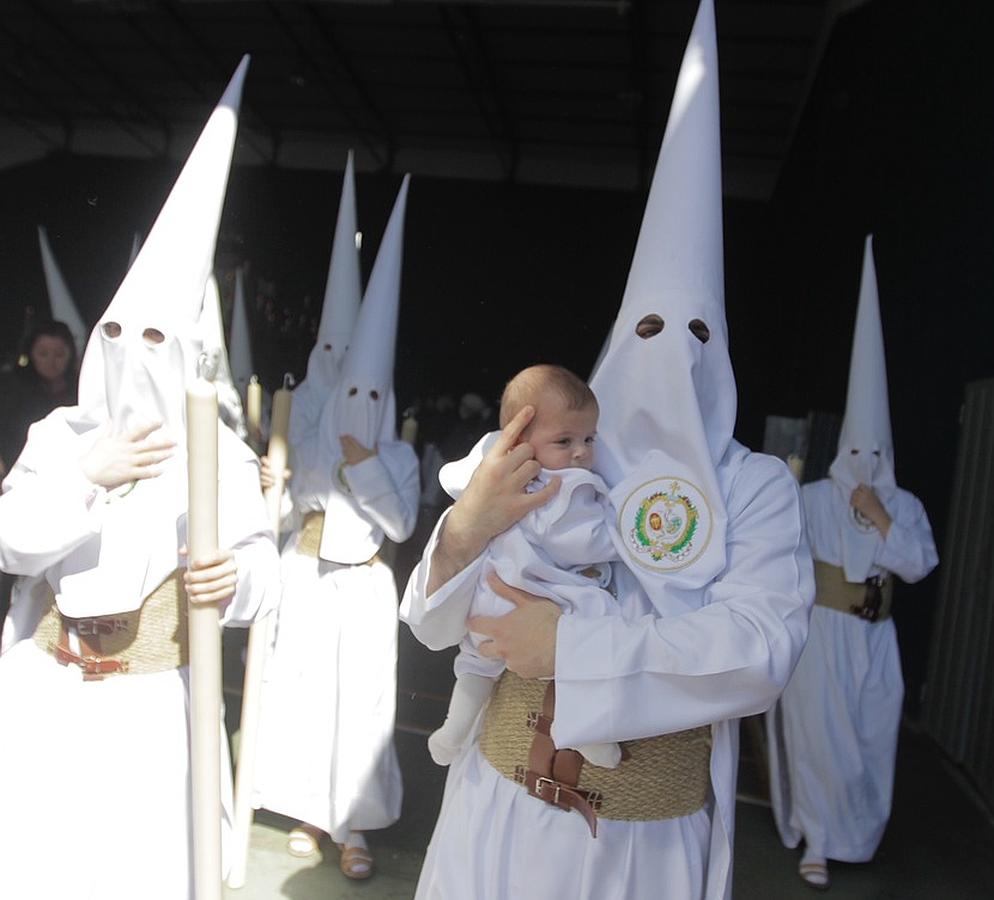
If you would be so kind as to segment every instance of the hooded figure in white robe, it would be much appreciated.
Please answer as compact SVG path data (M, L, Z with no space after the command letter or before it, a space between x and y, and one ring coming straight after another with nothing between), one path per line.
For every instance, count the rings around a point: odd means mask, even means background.
M0 658L0 715L5 731L3 804L0 810L0 861L5 896L175 900L193 897L187 666L182 663L182 638L159 635L144 652L134 646L120 652L134 655L124 672L84 678L84 634L91 644L149 612L146 600L186 568L187 490L185 394L204 346L198 320L211 266L237 124L237 111L248 61L245 57L194 148L139 255L90 337L80 376L78 407L59 408L32 428L26 448L5 481L0 502L0 565L26 578L24 600L46 616L35 632L18 628L18 639ZM278 597L278 559L258 481L258 465L246 446L219 424L219 547L233 549L238 585L221 621L244 625L276 604ZM108 490L88 479L81 461L112 436L154 421L177 445L157 474ZM39 636L50 617L58 635L60 616L65 642L76 661L58 655L56 644ZM180 663L148 664L175 642ZM224 761L222 795L230 800L230 769ZM177 614L181 630L187 601L181 592ZM67 805L74 809L75 825L63 821Z
M731 438L737 398L728 353L724 311L717 66L713 3L702 0L683 61L622 305L591 384L600 402L598 465L611 492L615 544L622 563L615 565L618 614L604 617L561 616L556 627L554 743L560 750L594 742L627 741L702 727L710 733L709 798L695 813L641 822L599 816L594 839L581 815L565 814L501 775L472 746L451 768L441 811L416 896L435 900L568 897L583 900L664 896L669 900L718 900L730 897L739 717L765 711L784 686L804 642L813 587L796 484L781 461L749 451ZM475 561L427 596L435 533L405 595L401 613L420 640L436 648L459 640L480 566Z
M873 857L889 818L903 687L895 626L889 615L873 620L874 608L858 603L865 597L877 603L881 585L896 576L909 583L922 579L937 565L938 557L926 512L915 495L896 487L884 349L871 236L866 239L846 405L837 454L827 478L804 485L802 493L808 537L819 581L808 641L795 672L779 703L767 716L773 810L783 843L792 848L805 841L804 861L866 862ZM852 585L860 596L855 609L845 610L828 605L833 576L838 584ZM878 500L877 524L858 509L868 489Z
M47 231L43 226L38 226L40 252L42 259L44 276L53 320L64 322L72 334L75 346L77 360L82 358L87 340L88 332L52 250Z
M397 596L391 570L377 555L384 538L402 543L414 528L419 492L417 459L409 445L396 439L393 375L407 186L405 178L384 235L357 320L354 315L358 276L351 157L340 209L320 336L311 356L306 379L294 393L290 430L293 504L296 523L283 552L284 588L274 646L265 668L254 805L280 812L349 846L361 846L361 831L386 827L399 818L403 787L392 738L395 717ZM306 832L291 831L290 851L303 855L309 851ZM358 444L361 458L350 460L344 444Z

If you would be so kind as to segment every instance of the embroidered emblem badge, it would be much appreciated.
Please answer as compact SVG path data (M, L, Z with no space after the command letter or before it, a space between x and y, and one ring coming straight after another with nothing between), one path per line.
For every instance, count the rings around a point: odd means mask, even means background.
M712 527L712 510L704 494L697 486L683 478L665 477L648 482L635 489L624 503L619 515L619 530L634 561L641 566L660 572L672 572L689 566L704 552L710 540Z

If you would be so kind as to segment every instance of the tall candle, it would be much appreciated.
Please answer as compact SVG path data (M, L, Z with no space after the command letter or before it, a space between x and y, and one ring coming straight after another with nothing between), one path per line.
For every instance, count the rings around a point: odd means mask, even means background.
M221 900L221 827L220 776L221 681L221 650L218 603L198 604L189 605L190 711L195 897L199 900ZM187 389L186 402L188 449L188 505L187 536L188 560L194 561L211 556L218 548L218 409L216 388L205 379L199 378Z
M235 787L233 832L231 861L227 881L229 888L241 888L245 882L251 823L253 814L252 800L256 753L258 738L262 678L272 616L251 625L246 655ZM281 500L284 488L284 475L288 458L287 438L292 398L291 391L281 387L273 396L270 436L267 455L275 483L267 490L266 501L275 536L279 536Z
M263 393L261 384L257 376L252 375L246 390L246 421L250 441L255 443L255 449L260 449L262 438L262 407Z
M418 420L412 415L404 419L402 423L401 434L401 439L413 446L416 443L418 431Z

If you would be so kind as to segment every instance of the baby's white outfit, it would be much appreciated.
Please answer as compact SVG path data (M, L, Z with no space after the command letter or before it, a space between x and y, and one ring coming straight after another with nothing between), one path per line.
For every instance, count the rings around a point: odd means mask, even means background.
M514 605L495 593L486 579L493 570L505 583L551 600L567 614L601 616L617 613L614 599L607 589L611 579L610 561L618 557L609 534L607 488L599 475L580 467L553 471L543 469L527 490L534 492L545 486L553 476L561 479L560 489L547 503L528 513L514 526L490 541L469 615L496 617L511 611ZM465 745L476 719L505 667L503 659L483 657L478 648L485 637L467 632L454 665L457 679L445 724L428 739L434 761L448 765ZM466 457L443 467L438 477L445 491L457 499L499 432L486 435ZM575 748L592 764L614 767L620 759L620 749L616 743Z

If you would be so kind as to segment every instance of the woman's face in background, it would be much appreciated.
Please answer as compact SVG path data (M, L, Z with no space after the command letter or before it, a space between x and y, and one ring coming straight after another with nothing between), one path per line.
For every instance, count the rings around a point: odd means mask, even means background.
M65 377L71 356L71 349L62 338L51 335L39 335L32 345L29 354L30 361L38 375L47 382L57 381Z

